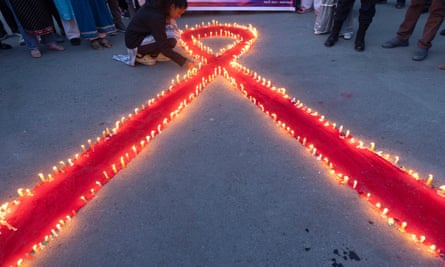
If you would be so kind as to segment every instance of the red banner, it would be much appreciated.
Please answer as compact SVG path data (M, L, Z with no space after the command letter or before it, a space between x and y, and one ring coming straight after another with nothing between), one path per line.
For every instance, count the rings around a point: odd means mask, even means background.
M188 0L188 11L295 11L296 4L295 0Z

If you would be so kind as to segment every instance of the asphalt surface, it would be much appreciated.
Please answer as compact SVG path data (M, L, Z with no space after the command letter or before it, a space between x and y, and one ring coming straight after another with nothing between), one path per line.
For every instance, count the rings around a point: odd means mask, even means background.
M130 164L113 179L33 261L29 266L442 266L444 261L428 253L425 248L390 226L352 189L337 184L327 173L327 169L317 161L297 142L278 129L272 121L247 101L220 77ZM445 184L445 151L444 72L436 67L445 62L445 37L437 35L427 60L420 62L410 60L427 15L422 15L408 48L382 49L380 44L393 37L406 9L396 10L391 2L377 7L377 14L367 34L365 53L355 52L352 41L341 40L331 49L323 46L326 36L313 35L314 13L300 14L285 12L190 12L178 21L180 27L215 20L229 23L252 24L259 31L259 38L250 51L239 60L242 64L256 71L332 121L342 124L366 142L376 142L377 149L400 156L401 164L425 176L432 172L436 184ZM80 151L80 145L101 134L104 129L168 86L170 81L186 71L171 62L154 65L130 67L111 59L113 55L126 53L122 33L110 38L114 48L95 51L84 41L77 47L65 42L66 52L43 51L43 58L31 58L26 48L18 46L16 37L5 40L15 48L0 51L0 176L0 203L15 199L17 187L35 187L39 180L37 174L51 172L52 166Z

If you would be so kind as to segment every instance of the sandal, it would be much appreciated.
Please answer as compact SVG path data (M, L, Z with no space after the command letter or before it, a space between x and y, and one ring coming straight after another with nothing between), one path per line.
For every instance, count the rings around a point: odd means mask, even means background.
M171 59L163 54L161 53L159 53L155 58L156 61L159 62L166 62L171 61Z
M93 49L98 50L102 50L103 48L99 41L99 39L95 39L90 41L90 45Z
M135 61L138 63L149 66L156 64L156 59L152 58L151 55L146 55L144 56L140 54L139 53L136 57Z
M35 58L40 58L42 55L39 49L35 48L36 49L32 49L31 52L30 51L32 57Z
M311 8L307 8L301 7L299 8L298 8L296 12L300 14L303 14L311 12L312 9Z
M65 49L64 47L59 45L55 43L51 44L50 44L46 46L48 50L59 51L64 51Z
M104 47L108 48L112 48L112 44L105 38L100 38L98 39L101 46L102 45Z

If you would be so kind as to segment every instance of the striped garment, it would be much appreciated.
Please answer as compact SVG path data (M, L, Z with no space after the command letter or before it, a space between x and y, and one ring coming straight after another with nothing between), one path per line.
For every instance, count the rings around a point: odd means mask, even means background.
M22 25L24 30L28 33L36 36L50 34L48 33L54 32L52 18L50 14L50 9L47 3L47 0L10 0L10 2L18 19Z

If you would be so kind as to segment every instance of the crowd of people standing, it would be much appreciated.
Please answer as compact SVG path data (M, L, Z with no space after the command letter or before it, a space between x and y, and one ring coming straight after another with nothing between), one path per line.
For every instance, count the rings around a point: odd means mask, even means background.
M54 24L56 23L61 35L66 37L72 45L80 45L81 40L87 40L93 49L112 48L111 42L107 39L107 35L126 31L126 26L122 21L123 16L140 19L135 13L144 6L149 6L147 10L165 1L152 0L146 1L142 0L43 0L0 0L0 10L13 36L17 36L21 44L25 44L30 51L31 57L38 58L42 56L41 45L47 50L60 51L64 50ZM417 43L417 47L413 54L412 59L418 61L426 59L433 40L438 32L445 36L445 30L439 31L445 17L445 0L411 0L407 8L404 18L396 32L396 36L382 44L382 48L393 48L407 46L421 13L428 13L428 17L423 29L422 37ZM313 10L316 16L314 28L314 34L327 34L328 36L324 43L325 47L332 47L337 43L340 36L347 40L351 39L354 33L352 12L355 0L300 0L296 12L300 14L308 13ZM360 0L360 6L358 12L358 27L355 33L354 49L359 52L365 51L366 46L365 37L376 13L376 4L386 4L388 0ZM0 20L0 49L11 49L11 45L2 42L8 35ZM174 0L164 0L175 6L180 4L182 9L187 6L187 1L178 2ZM395 7L399 9L405 8L406 0L396 0ZM167 39L166 35L157 33L156 39ZM161 15L167 18L163 24L168 24L168 10ZM151 16L156 13L144 11L146 15ZM155 62L150 58L144 58L145 62ZM164 46L171 46L166 41L162 40ZM141 58L136 57L135 62L142 62ZM150 31L137 30L150 35ZM164 53L172 55L170 51L164 49ZM439 66L440 69L445 69L445 64ZM185 63L182 57L180 66ZM130 21L130 26L136 23Z
M383 43L382 48L388 48L405 47L409 45L409 40L422 13L428 13L428 17L423 29L422 37L417 43L417 47L413 54L412 59L416 61L421 61L427 58L429 50L432 46L432 42L440 28L444 20L445 14L445 1L441 0L411 0L404 17L396 33L395 37ZM316 16L314 27L314 34L329 34L324 44L327 47L333 47L341 36L347 40L351 39L353 32L351 19L353 7L355 0L301 0L301 6L297 9L297 13L302 14L311 12L313 9ZM366 32L370 25L376 13L376 4L387 4L387 0L360 0L360 4L357 29L354 47L356 51L361 52L365 51L365 40ZM405 7L405 0L396 0L395 8L400 9ZM347 36L345 33L344 24L348 24ZM438 69L445 70L445 64L441 64ZM439 34L445 36L445 28Z
M0 10L5 20L13 35L23 39L21 43L29 49L32 57L37 58L42 57L42 45L46 50L61 51L65 49L60 43L64 41L59 36L64 36L70 41L71 45L80 45L82 39L88 40L91 47L95 49L111 48L112 45L107 38L107 34L113 33L117 31L125 31L125 25L122 21L122 10L129 7L126 0L88 0L84 1L72 0L0 0ZM9 37L5 29L5 25L0 22L0 45L1 49L10 49L11 45L3 43L1 41ZM56 29L56 25L59 32L59 34Z

